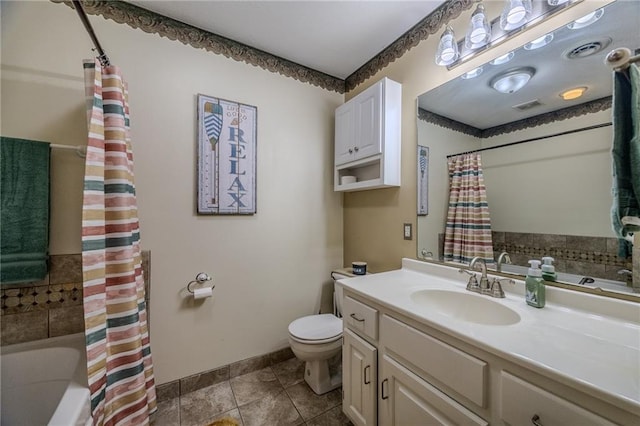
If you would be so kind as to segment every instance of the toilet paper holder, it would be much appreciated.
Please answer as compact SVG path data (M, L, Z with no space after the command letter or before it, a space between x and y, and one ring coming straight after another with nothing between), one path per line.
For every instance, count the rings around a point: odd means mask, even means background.
M190 287L194 284L203 284L208 281L212 281L212 277L208 275L208 274L204 272L199 272L196 276L194 280L190 281L187 285L187 289L190 293L194 294L194 290ZM215 287L215 285L212 285L211 287L212 291Z

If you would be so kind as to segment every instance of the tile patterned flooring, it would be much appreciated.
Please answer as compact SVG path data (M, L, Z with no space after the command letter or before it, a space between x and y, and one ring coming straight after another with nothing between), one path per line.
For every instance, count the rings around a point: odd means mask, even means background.
M152 426L205 426L218 419L225 417L233 417L241 426L285 426L289 425L324 426L347 426L352 424L342 412L342 396L340 388L323 395L316 395L304 381L304 363L296 358L292 358L263 369L252 372L158 403L159 410L152 418Z

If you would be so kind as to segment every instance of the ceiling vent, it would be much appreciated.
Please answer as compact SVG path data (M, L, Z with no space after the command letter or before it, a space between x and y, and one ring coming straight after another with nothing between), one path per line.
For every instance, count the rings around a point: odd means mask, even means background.
M607 47L611 42L611 38L605 38L605 39L584 43L565 52L564 56L569 59L578 59L590 56L595 54L601 51Z
M529 101L527 102L512 106L514 109L522 111L526 111L528 110L542 105L542 103L537 99L535 100Z

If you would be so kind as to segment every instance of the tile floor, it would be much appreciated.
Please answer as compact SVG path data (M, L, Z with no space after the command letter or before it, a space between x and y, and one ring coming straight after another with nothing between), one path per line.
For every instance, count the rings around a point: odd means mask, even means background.
M152 426L203 426L223 417L233 417L242 426L279 426L296 425L319 426L339 426L352 424L342 412L342 397L340 388L323 395L316 395L303 380L304 364L295 357L283 362L206 387L160 403L159 408L152 421Z

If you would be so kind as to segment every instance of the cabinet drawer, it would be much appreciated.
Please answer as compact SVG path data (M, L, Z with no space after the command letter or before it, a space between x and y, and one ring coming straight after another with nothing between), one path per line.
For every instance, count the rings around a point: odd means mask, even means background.
M364 337L367 337L373 340L377 340L378 336L378 329L377 310L348 296L344 299L343 314L343 320L348 327L358 332Z
M601 417L551 393L506 372L502 371L501 375L500 410L500 417L506 424L513 425L535 424L532 419L537 416L535 421L544 426L563 425L579 425L583 426L594 425L612 425L614 424Z
M481 360L386 315L382 315L380 330L381 342L384 346L456 392L465 397L480 407L486 407L486 398L488 364Z

